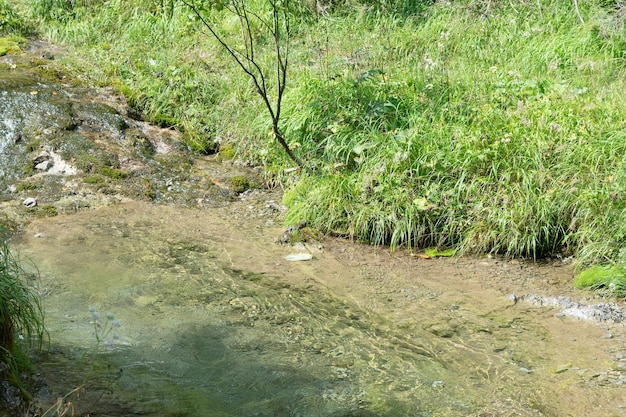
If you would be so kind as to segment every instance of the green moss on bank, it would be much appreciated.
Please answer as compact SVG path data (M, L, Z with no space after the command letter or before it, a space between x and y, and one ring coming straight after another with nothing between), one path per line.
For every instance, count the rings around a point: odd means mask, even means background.
M0 38L0 56L6 55L7 53L20 51L20 48L18 42L12 39L8 38Z

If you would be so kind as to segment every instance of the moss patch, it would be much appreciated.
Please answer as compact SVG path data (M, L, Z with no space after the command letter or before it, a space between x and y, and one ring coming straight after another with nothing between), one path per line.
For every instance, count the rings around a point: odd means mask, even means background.
M110 167L106 166L103 166L98 169L98 173L106 177L108 177L112 179L117 180L125 179L128 175L126 172Z
M235 176L230 179L230 184L233 190L237 193L242 193L246 191L251 188L250 183L248 179L242 176Z
M19 193L20 192L25 191L29 191L36 190L38 187L38 185L28 182L24 182L19 184L18 184L15 191Z
M90 176L86 176L83 180L86 184L101 184L105 183L105 181L102 177L94 175Z
M224 144L219 147L219 159L222 160L230 160L234 158L236 154L236 148L233 146L229 144Z
M20 51L19 47L18 42L11 38L0 38L0 56L6 55L7 53Z
M35 213L36 217L50 217L57 216L58 214L58 210L55 206L51 205L44 205L46 206L41 206Z
M605 287L617 281L620 281L624 279L624 272L620 269L616 267L594 266L580 273L574 280L574 286L579 289L585 289Z
M430 258L441 257L451 257L455 255L456 251L454 248L444 250L440 250L436 248L428 248L424 250L425 255Z

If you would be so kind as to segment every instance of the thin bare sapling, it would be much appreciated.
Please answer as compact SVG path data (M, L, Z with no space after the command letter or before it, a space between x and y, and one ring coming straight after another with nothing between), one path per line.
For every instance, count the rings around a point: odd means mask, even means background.
M223 47L238 65L252 80L255 90L261 98L271 118L272 124L272 134L287 154L299 167L303 167L302 161L293 151L288 144L280 129L281 106L287 82L287 75L289 59L289 49L291 32L290 21L290 0L214 0L210 1L194 0L182 0L185 5L190 8L212 37ZM241 45L237 46L218 26L212 18L212 13L226 9L238 19ZM271 64L265 65L260 61L257 51L260 47L260 39L266 38L271 40L274 56ZM266 6L266 11L254 6L256 5ZM260 30L266 36L260 36L256 33Z

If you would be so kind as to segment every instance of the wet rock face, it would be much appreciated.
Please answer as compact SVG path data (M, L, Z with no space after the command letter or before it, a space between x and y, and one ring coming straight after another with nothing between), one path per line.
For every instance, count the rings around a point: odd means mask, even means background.
M24 218L70 212L107 205L126 198L155 201L191 207L215 207L237 198L240 192L232 178L244 178L249 187L260 184L258 177L249 170L224 167L209 158L200 158L189 151L179 132L150 125L117 94L110 89L87 88L75 85L74 81L61 75L63 70L54 66L56 61L42 60L41 51L35 50L32 54L4 56L0 60L0 207L12 217ZM30 198L36 200L38 205L23 205L22 202Z
M123 116L113 107L103 103L83 102L83 98L63 86L47 82L33 75L12 71L0 72L0 172L5 181L13 179L34 172L46 172L59 164L66 169L57 169L54 173L76 174L76 170L68 167L61 159L75 163L77 169L88 172L98 164L112 166L119 164L116 157L102 149L107 146L98 146L98 140L103 145L111 141L121 142L125 137L125 132L128 126Z
M33 75L3 70L0 74L0 177L2 182L14 179L23 174L29 153L39 148L37 141L42 135L49 134L53 131L70 130L76 126L68 98Z

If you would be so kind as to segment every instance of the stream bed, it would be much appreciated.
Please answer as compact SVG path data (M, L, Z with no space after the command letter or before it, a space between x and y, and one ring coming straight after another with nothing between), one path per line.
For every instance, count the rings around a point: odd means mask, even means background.
M21 255L32 260L39 270L38 288L43 294L52 347L38 365L50 385L52 399L84 384L84 391L72 404L81 415L110 416L499 416L623 415L624 409L624 377L610 360L623 351L622 327L614 327L610 339L601 325L562 317L553 309L512 303L505 295L476 281L487 271L496 276L511 266L507 263L484 265L483 272L447 259L427 264L410 257L389 258L386 252L334 239L323 247L300 247L315 257L309 262L289 263L283 258L297 249L274 242L281 229L251 215L247 223L241 221L246 211L255 212L263 208L263 198L254 205L248 201L208 213L200 210L129 202L102 209L33 221L25 230L19 247ZM521 281L544 274L530 268L526 273L510 272ZM94 310L98 313L104 328L94 329ZM439 271L449 275L430 280ZM122 326L110 326L118 319Z

